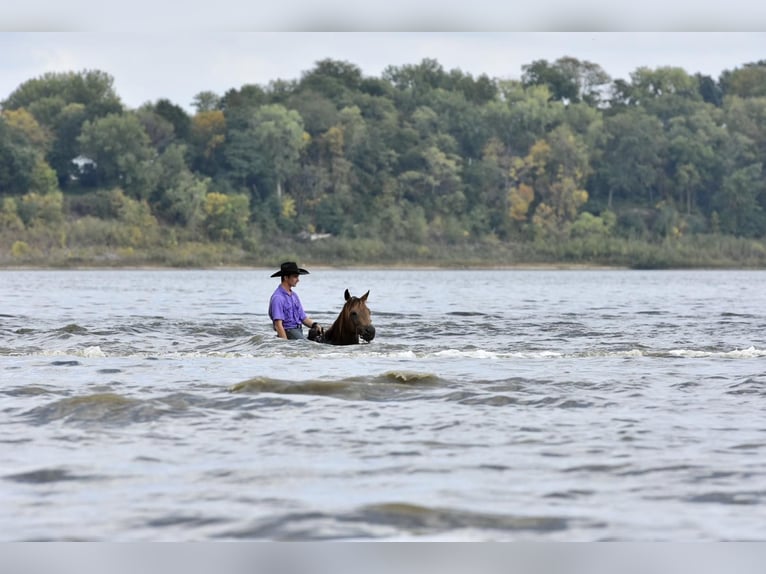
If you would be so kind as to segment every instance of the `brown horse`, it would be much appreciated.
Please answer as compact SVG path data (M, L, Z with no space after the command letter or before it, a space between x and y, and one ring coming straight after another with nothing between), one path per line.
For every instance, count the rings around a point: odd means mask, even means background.
M351 296L347 288L344 293L345 303L338 317L330 327L322 332L315 328L310 329L308 336L309 340L337 345L350 345L360 343L360 338L366 342L372 341L375 336L375 328L372 324L370 311L366 304L369 294L369 290L361 297Z

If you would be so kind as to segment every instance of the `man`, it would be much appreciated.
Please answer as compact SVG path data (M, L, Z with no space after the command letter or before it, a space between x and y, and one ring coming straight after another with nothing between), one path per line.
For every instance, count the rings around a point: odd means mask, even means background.
M279 271L275 272L271 277L280 277L280 284L271 296L269 307L269 315L279 338L286 339L304 339L302 324L321 333L323 329L306 315L299 298L294 289L298 283L300 275L310 274L307 270L298 267L296 263L291 261L282 263Z

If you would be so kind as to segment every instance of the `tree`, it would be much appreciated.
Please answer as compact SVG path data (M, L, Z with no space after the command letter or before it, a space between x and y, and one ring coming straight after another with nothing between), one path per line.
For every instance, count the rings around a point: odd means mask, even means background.
M227 142L224 152L230 175L234 181L250 188L257 179L270 183L278 199L281 199L283 185L287 178L298 171L300 153L307 140L304 136L303 123L299 114L276 103L259 108L245 117L242 125L233 127L228 131Z
M645 67L640 67L630 74L634 96L641 102L645 104L645 100L670 95L679 95L694 99L700 99L699 90L699 82L680 67L665 66L652 69Z
M210 180L194 174L190 171L185 161L185 146L172 143L159 158L159 167L158 182L151 200L156 211L163 219L169 223L193 228L199 223L202 216L202 207L209 189Z
M550 101L550 89L546 86L532 86L525 89L521 83L510 81L499 82L502 101L488 105L486 113L487 123L494 134L516 155L522 156L527 154L534 143L545 136L548 132L562 122L564 110L563 103Z
M327 130L338 121L338 111L335 104L331 99L320 93L309 89L305 89L288 98L286 102L286 107L297 111L300 115L304 123L305 130L313 137L318 135Z
M437 88L442 87L447 83L447 75L441 65L437 60L429 58L424 58L419 64L415 65L393 66L389 66L385 68L382 74L382 79L392 84L396 89L400 91L417 93L422 95Z
M530 64L522 66L523 71L522 82L527 87L544 85L548 87L553 100L574 103L583 102L594 107L602 101L602 87L607 85L611 80L610 76L598 65L587 61L581 61L572 57L561 57L551 64L544 60L537 60Z
M398 108L405 114L410 113L419 106L428 105L432 92L438 88L446 88L449 82L449 77L439 62L434 59L426 58L416 65L389 66L382 72L382 78L395 88L394 95Z
M60 108L70 103L79 103L84 105L88 111L88 117L92 118L122 111L122 104L113 87L113 78L105 72L96 70L85 70L81 72L51 72L23 83L2 102L2 108L7 109L29 108L34 104L41 101L58 102ZM51 117L41 118L37 119L47 126Z
M598 180L602 182L607 198L607 208L612 209L615 197L637 204L648 199L652 203L666 147L662 123L658 119L649 115L642 108L630 108L623 112L606 118L604 122L605 137L601 160L598 167Z
M350 104L350 94L359 90L362 82L362 73L359 67L349 62L330 59L325 59L317 62L313 69L303 74L297 86L297 92L312 92L319 94L333 102L338 107Z
M209 91L201 91L195 95L192 102L192 106L196 109L197 113L208 112L214 111L220 109L221 99L215 92Z
M731 71L724 71L721 75L720 82L724 95L736 95L744 98L761 97L766 97L766 60L762 60L754 63L749 63L740 68L736 68Z
M84 153L95 162L95 169L99 182L105 186L121 186L135 198L146 198L153 189L156 179L156 172L151 163L156 156L148 136L136 115L132 113L114 114L92 121L86 121L78 141Z
M656 116L666 124L674 117L693 113L698 104L702 102L698 80L680 67L658 67L653 70L646 67L640 67L631 74L632 85L630 91L630 96L633 102L639 105L648 113Z
M61 186L69 185L71 177L78 175L72 160L80 154L77 140L83 123L111 114L122 113L123 106L113 87L113 78L107 73L96 70L85 70L81 72L48 73L23 83L1 104L7 110L27 109L44 129L49 131L53 138L52 145L47 154L46 159L56 172Z
M759 197L766 193L766 181L763 176L763 166L759 163L755 163L727 174L724 178L720 193L714 197L713 206L719 218L721 231L733 235L749 237L762 237L766 232L766 219L762 205L759 201Z
M436 217L454 214L461 214L464 209L466 200L460 173L460 158L456 154L443 151L435 145L429 145L420 151L422 162L422 168L418 170L408 170L399 175L398 182L404 198L423 207L429 221L433 221Z
M491 127L485 119L481 108L470 103L460 91L449 91L442 89L436 89L431 95L429 107L436 113L438 120L438 132L448 134L456 141L455 151L465 158L479 158L484 144L492 132Z
M707 103L713 104L717 107L721 106L723 102L723 92L718 83L709 76L698 73L694 75L699 83L699 92L703 100Z
M43 157L50 149L52 142L52 133L39 124L33 115L24 108L17 108L19 109L3 111L0 115L6 124L16 135L19 142L32 147Z
M39 194L36 192L30 192L21 197L18 207L18 212L26 227L54 227L63 220L63 195L60 191L56 190L45 194Z
M191 126L191 119L184 109L168 100L163 98L157 101L153 108L154 112L169 122L173 127L176 138L186 141L189 137Z
M19 195L29 192L45 194L57 191L58 185L56 174L45 159L46 153L50 146L50 134L41 127L30 113L22 109L4 111L0 113L0 193Z
M174 127L172 123L154 111L153 106L147 104L138 109L135 113L137 117L150 139L151 145L159 152L163 151L176 139Z
M525 216L524 207L528 208L526 216L532 211L531 220L535 234L541 237L551 236L559 238L567 238L571 225L577 217L579 209L587 202L588 194L582 186L590 171L588 150L582 141L565 126L560 126L552 131L547 138L534 144L526 158L515 158L511 170L511 186L509 193L510 217L519 221Z
M723 107L724 115L723 120L730 134L740 134L746 137L752 149L743 151L750 154L754 153L754 156L744 159L748 164L766 157L766 97L750 98L742 98L738 96L726 96Z
M708 195L716 186L721 167L722 157L719 152L726 137L725 129L720 126L719 110L708 104L699 104L694 113L676 117L670 120L667 133L668 143L667 153L668 163L668 174L673 180L674 186L678 193L677 203L686 207L686 214L690 215L696 207L697 195L704 192ZM705 197L704 203L709 204L709 198Z
M231 111L232 109L246 107L254 108L268 103L269 96L267 92L260 86L252 84L247 84L238 89L231 89L225 93L220 102L220 107L227 112Z
M223 111L219 110L200 111L192 118L189 138L190 142L190 152L192 165L195 170L207 175L214 175L217 171L221 162L220 158L226 139L227 122Z
M509 211L509 197L507 192L510 188L510 170L511 152L498 138L494 137L487 141L482 151L481 159L464 167L463 178L465 183L468 208L473 212L472 221L483 229L481 235L495 234L501 237L506 237L508 233L507 218ZM473 189L473 194L467 191Z
M203 206L204 218L203 224L210 239L227 241L243 237L246 231L249 217L249 201L247 196L241 194L227 195L215 192L207 193Z

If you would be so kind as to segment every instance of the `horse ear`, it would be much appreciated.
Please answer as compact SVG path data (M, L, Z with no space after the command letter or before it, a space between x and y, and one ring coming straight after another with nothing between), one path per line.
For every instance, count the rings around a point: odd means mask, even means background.
M360 301L366 302L367 299L369 295L370 291L368 290L360 299L362 300Z
M348 301L351 297L350 293L349 293L348 289L346 289L344 295L346 301Z

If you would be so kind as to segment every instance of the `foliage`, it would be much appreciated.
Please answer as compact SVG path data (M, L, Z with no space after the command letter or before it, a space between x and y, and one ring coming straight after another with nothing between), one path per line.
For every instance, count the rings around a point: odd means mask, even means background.
M149 137L135 114L111 114L93 121L86 121L83 125L81 133L78 139L82 152L95 163L95 170L98 181L104 187L121 186L135 198L146 198L152 190L156 176L153 164L156 154L151 145Z
M203 225L210 239L227 241L236 238L242 238L246 231L249 209L249 201L246 195L234 195L230 196L215 192L207 193L203 206L204 218Z
M264 86L248 84L224 93L201 91L193 99L194 115L165 98L127 111L114 90L112 76L100 71L52 73L24 82L2 102L0 125L0 256L27 262L49 257L61 262L103 257L106 262L149 261L180 266L274 255L289 246L296 253L312 253L326 261L445 261L470 264L483 260L599 263L634 266L723 265L727 258L748 265L762 265L766 220L766 62L747 63L714 79L671 66L638 68L626 79L611 80L597 64L563 55L554 61L538 60L522 67L521 80L474 77L459 70L447 70L434 59L386 68L379 77L367 77L352 63L324 58L297 80L276 80Z
M47 226L53 226L63 220L63 195L61 191L56 191L43 195L33 192L23 195L18 205L18 214L26 227Z

